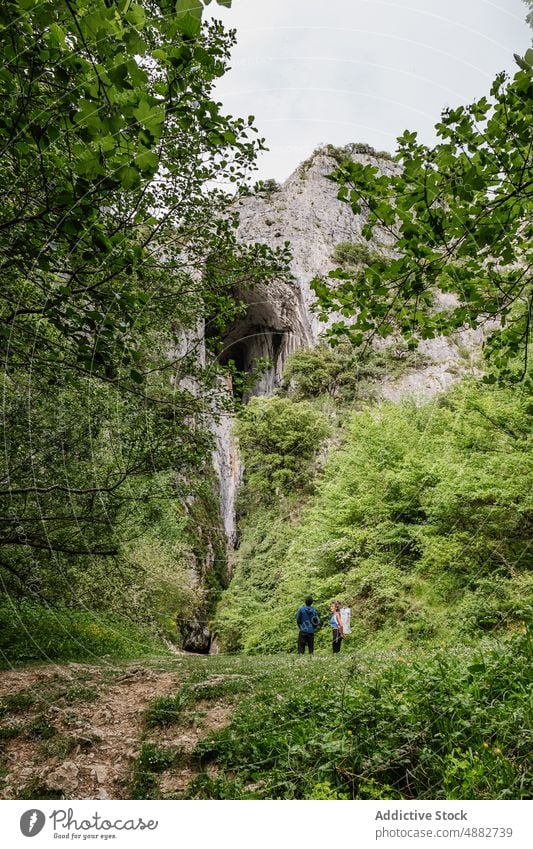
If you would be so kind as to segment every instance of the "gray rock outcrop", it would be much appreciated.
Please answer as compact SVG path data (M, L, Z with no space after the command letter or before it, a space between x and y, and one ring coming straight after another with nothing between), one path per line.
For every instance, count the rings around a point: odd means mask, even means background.
M338 200L336 184L326 178L338 165L339 153L362 163L375 165L381 173L393 173L400 166L386 154L377 154L363 145L354 145L339 151L329 146L316 150L280 187L270 181L261 192L238 201L239 221L238 238L244 243L264 242L275 249L290 241L292 281L276 280L239 293L248 306L245 315L229 328L223 342L222 362L232 359L240 371L251 372L257 359L267 358L272 366L259 377L249 394L259 395L270 394L280 384L287 357L298 348L316 346L327 328L313 309L314 296L310 283L317 276L325 276L338 264L333 257L336 246L343 242L363 244L386 252L391 243L388 233L375 231L375 242L368 243L362 234L364 215L354 215L349 205ZM438 338L420 343L420 365L395 378L385 375L379 386L381 398L397 401L406 396L422 400L448 388L466 373L477 373L476 364L482 340L481 331L465 331L452 338ZM242 473L237 447L233 438L231 417L224 414L214 426L216 445L213 460L220 486L221 523L227 539L231 573L231 552L236 542L235 500ZM185 636L184 647L194 651L206 651L212 636L198 625ZM328 323L336 321L332 315Z
M243 298L249 305L246 315L229 330L224 346L228 359L232 358L243 371L250 371L254 361L261 357L268 358L273 365L254 385L251 394L268 394L279 385L287 357L299 347L315 347L329 324L339 318L333 315L325 325L313 309L314 297L310 284L315 276L324 276L337 265L333 257L336 246L343 242L356 243L386 251L391 242L387 232L376 230L374 242L368 243L361 233L366 219L363 214L354 215L349 205L338 200L336 184L326 178L338 165L339 153L361 163L375 165L381 173L391 174L398 169L399 165L386 154L377 154L363 145L353 145L339 151L329 145L314 152L281 186L271 185L264 190L239 202L240 222L238 236L244 242L262 242L277 248L290 241L292 282L274 281L243 293ZM420 352L424 356L425 367L396 381L385 380L382 387L382 396L395 401L408 393L422 399L447 388L471 367L483 335L478 331L465 331L453 339L439 338L421 343Z

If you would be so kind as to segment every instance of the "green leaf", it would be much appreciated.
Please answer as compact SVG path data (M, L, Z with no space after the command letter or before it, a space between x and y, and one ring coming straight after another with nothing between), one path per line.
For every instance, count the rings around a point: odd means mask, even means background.
M144 98L133 111L135 118L146 128L155 135L160 135L161 127L165 119L165 114L164 109L161 105L151 104Z
M139 181L139 174L136 168L129 166L124 166L119 169L118 175L121 183L124 189L130 189L134 187Z
M180 31L185 35L192 38L196 38L199 34L201 30L201 24L203 8L202 3L198 0L176 0L177 25Z
M65 46L65 33L58 24L52 23L49 30L51 35L53 36L53 39L57 45L62 47Z
M138 154L135 158L135 163L142 172L147 172L154 173L158 166L159 158L157 154L153 151L145 150Z
M529 61L525 57L521 57L520 55L515 53L513 55L516 62L521 69L525 71L530 71L532 66Z
M176 12L178 15L183 14L190 13L194 15L199 18L201 18L203 9L202 4L199 0L176 0L175 7Z
M141 6L137 5L131 5L126 13L126 17L128 21L136 27L141 28L144 26L146 19L146 15L144 10Z
M201 31L201 21L189 14L187 14L178 19L177 25L182 35L192 39L198 37Z
M477 663L472 665L468 666L468 670L470 673L474 673L485 672L486 668L485 664L481 663Z

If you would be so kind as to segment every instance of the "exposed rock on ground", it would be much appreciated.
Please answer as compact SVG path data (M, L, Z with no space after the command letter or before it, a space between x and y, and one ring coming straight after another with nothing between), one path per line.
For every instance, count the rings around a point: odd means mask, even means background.
M173 667L173 660L152 660L145 665L97 666L72 664L3 672L0 684L0 799L43 798L86 799L116 799L131 798L135 766L143 745L149 742L176 754L172 768L161 777L160 794L170 796L181 795L197 772L190 758L195 745L202 737L226 725L232 712L232 701L202 699L201 687L220 683L218 675L210 678L203 684L197 684L199 697L179 723L148 730L143 715L151 702L161 696L175 696L183 682L182 674Z

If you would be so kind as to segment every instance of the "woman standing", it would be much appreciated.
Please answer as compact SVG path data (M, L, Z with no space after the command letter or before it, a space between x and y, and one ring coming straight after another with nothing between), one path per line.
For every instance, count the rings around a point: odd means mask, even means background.
M342 620L340 614L340 602L332 602L330 606L331 615L330 622L332 629L332 645L333 653L337 653L340 652L341 645L343 634L343 629Z

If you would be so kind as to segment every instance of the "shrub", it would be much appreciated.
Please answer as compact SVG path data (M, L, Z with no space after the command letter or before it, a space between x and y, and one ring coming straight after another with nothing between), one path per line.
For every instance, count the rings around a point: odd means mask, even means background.
M244 409L238 421L236 430L245 464L248 496L266 504L275 502L280 495L286 495L308 485L314 459L329 430L326 419L308 403L295 403L283 398L256 398Z
M281 191L281 186L275 179L271 178L266 179L258 182L255 188L257 193L260 193L268 195Z
M100 617L90 612L76 610L51 608L35 602L25 601L17 604L3 602L0 606L0 665L8 665L33 661L59 661L97 659L105 655L127 658L138 657L147 654L168 654L167 650L138 626L120 617Z
M365 242L354 243L348 242L340 242L335 247L332 257L334 262L346 270L353 269L357 269L363 266L371 264L379 260L383 257L377 250L373 249Z
M427 365L427 359L419 352L409 351L402 345L391 345L377 350L369 349L364 351L347 342L342 342L332 348L324 342L313 349L299 349L288 358L284 372L282 387L283 391L296 400L304 400L327 396L343 404L373 402L379 398L381 382L385 379L396 379L412 369L419 369Z

